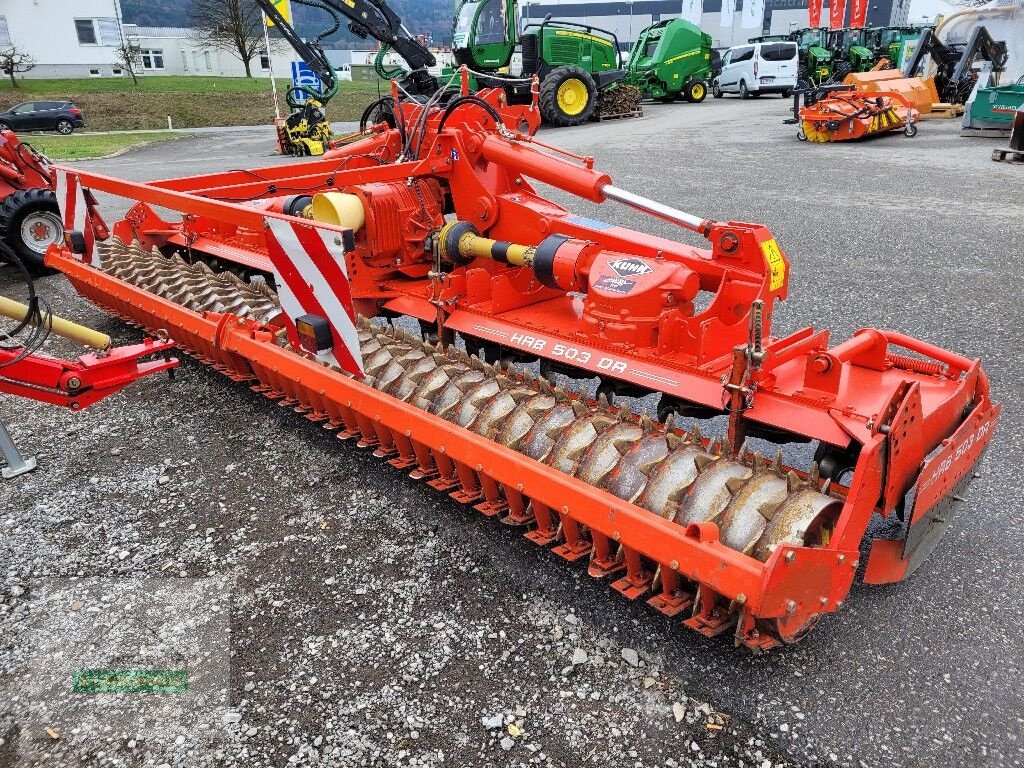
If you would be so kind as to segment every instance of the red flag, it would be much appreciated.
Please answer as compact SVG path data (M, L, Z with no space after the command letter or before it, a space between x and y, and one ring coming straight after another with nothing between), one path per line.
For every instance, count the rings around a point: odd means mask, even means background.
M839 29L843 27L846 8L846 0L829 0L830 4L829 11L830 28L835 29Z
M817 28L821 26L821 16L823 0L809 0L809 28Z
M866 21L867 7L867 0L852 0L851 11L850 26L854 28L860 28L864 27Z

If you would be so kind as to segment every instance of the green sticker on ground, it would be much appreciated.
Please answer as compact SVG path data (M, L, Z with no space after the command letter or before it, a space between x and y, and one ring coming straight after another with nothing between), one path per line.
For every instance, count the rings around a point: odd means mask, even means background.
M72 692L79 693L181 693L188 690L188 670L130 670L86 669L72 672Z

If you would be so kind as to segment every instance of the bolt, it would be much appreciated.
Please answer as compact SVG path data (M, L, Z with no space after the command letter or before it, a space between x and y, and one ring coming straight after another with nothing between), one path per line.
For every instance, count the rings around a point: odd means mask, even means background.
M855 569L858 568L860 563L859 559L854 561L853 562L851 567Z
M678 570L679 566L679 561L677 560L672 560L669 565L670 565L670 569L674 570Z
M838 563L841 564L845 562L845 555L841 554L838 557Z
M792 563L795 559L795 552L790 551L785 554L785 561L788 563Z
M482 472L483 470L483 466L482 464L478 464L476 467L476 471L478 472Z
M444 446L440 446L439 451L441 454L445 454L446 453L446 449Z
M823 607L827 606L829 603L829 599L826 597L820 597L820 602Z
M67 386L69 390L78 390L81 386L81 380L77 377L70 377L67 382Z
M524 490L524 484L522 483L518 483L517 486L517 490L521 492L522 491Z
M786 612L791 614L795 613L797 606L796 602L792 600L789 600L786 605Z
M745 604L747 600L745 593L739 593L735 599L735 603L741 606Z
M568 514L569 512L569 508L566 504L565 506L563 506L561 511L562 511L563 514Z
M404 434L405 434L406 437L410 437L411 435L411 429L406 429Z

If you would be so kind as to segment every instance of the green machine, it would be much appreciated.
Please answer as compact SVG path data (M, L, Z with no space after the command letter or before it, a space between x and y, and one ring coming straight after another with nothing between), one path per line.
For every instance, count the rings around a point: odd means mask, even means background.
M832 54L833 66L833 79L837 82L842 82L850 72L865 72L871 70L877 62L875 51L868 44L866 30L862 28L845 28L836 30L830 30L826 37L826 45Z
M484 87L499 85L512 93L511 98L530 99L530 83L513 84L500 78L517 77L528 78L536 74L540 82L540 110L545 122L559 126L574 126L586 122L598 107L598 94L616 88L626 76L619 64L619 42L613 33L589 25L553 20L548 16L541 23L528 25L518 36L518 0L463 0L456 13L453 28L453 53L457 65L465 65L473 72L477 84ZM516 45L522 45L522 72L509 72ZM638 97L631 99L635 107Z
M1012 84L979 88L969 110L965 115L962 135L982 135L989 136L1007 134L1011 131L1016 111L1024 107L1024 76Z
M797 43L799 51L800 66L798 76L798 81L803 84L820 85L830 80L833 72L833 56L828 47L828 28L805 28L794 31L787 39Z
M865 28L864 46L874 51L876 62L884 58L888 60L891 68L900 69L913 53L917 43L926 27L922 26L890 26L886 27Z
M667 103L683 98L692 103L700 103L707 95L707 84L711 71L712 38L693 24L681 19L670 19L655 23L641 31L632 50L627 67L627 83L639 88L644 97L656 99Z

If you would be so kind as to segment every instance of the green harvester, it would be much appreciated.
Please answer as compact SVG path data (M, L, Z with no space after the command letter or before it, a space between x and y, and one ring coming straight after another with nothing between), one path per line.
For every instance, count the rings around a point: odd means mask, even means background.
M682 19L670 19L655 23L641 31L632 50L627 67L626 82L638 88L645 97L668 103L682 98L692 103L704 101L708 91L707 82L711 75L712 38L695 25Z
M619 42L613 33L587 25L545 18L542 22L529 25L518 35L518 5L516 0L463 0L456 12L453 28L453 55L458 66L465 65L473 72L475 87L504 87L513 100L530 100L529 82L512 84L505 77L527 78L537 74L540 85L540 111L545 122L559 126L573 126L586 122L598 108L598 94L618 88L626 74L619 66ZM522 46L522 71L511 71L510 66L517 44Z

